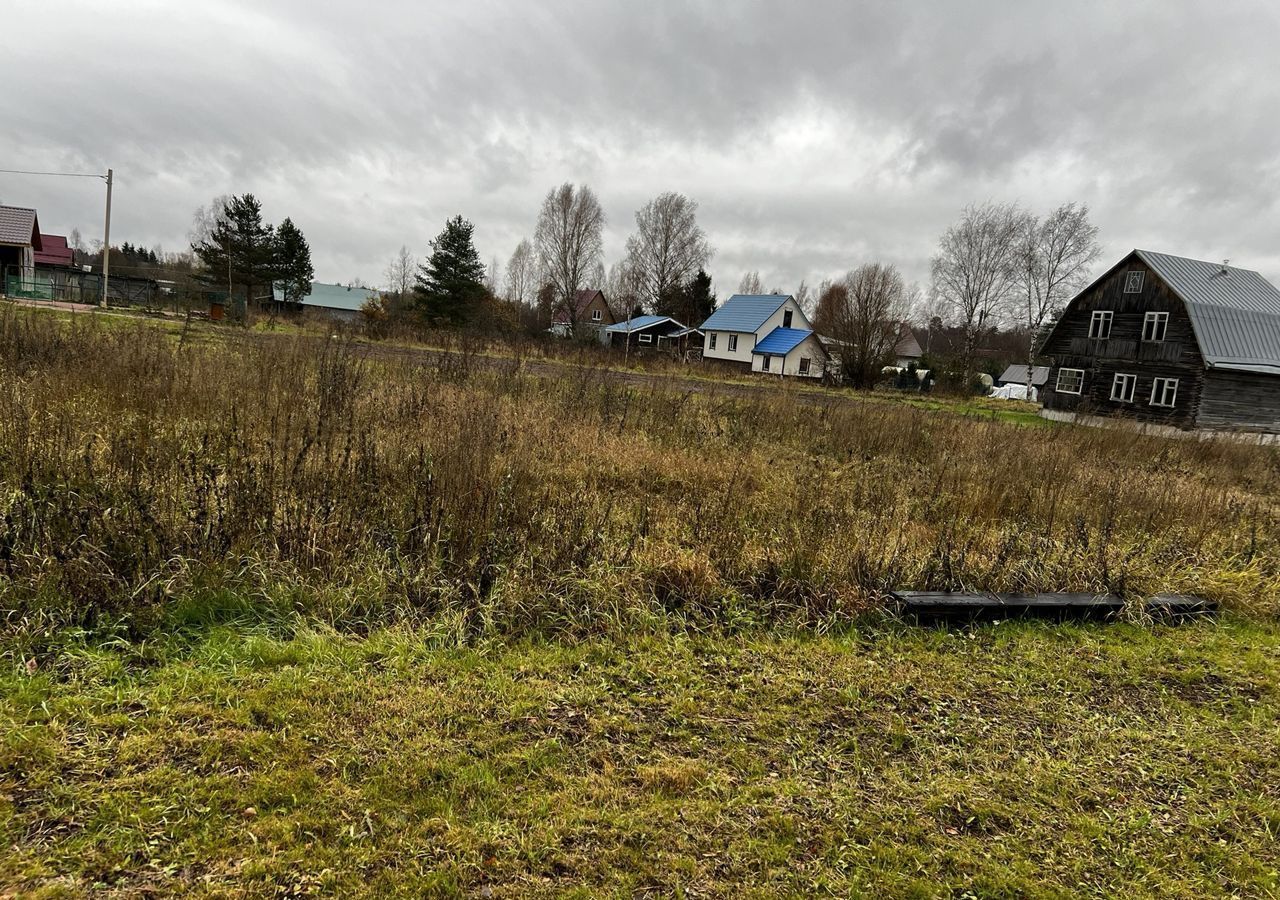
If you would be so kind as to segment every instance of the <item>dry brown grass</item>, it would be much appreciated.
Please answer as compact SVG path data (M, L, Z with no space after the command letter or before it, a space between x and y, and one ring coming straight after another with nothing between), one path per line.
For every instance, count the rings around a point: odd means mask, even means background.
M74 321L5 308L0 314L0 573L12 629L34 636L48 625L126 623L131 630L240 617L285 622L299 613L356 631L391 619L431 620L463 638L484 632L574 634L652 627L715 628L783 624L822 628L877 605L890 587L1111 591L1133 596L1164 590L1197 592L1245 612L1272 615L1280 589L1280 454L1271 449L1220 442L1175 441L1105 430L1021 427L883 402L799 404L787 388L755 394L691 390L677 379L640 389L586 365L549 377L527 374L519 356L494 365L471 348L433 357L376 354L348 340L277 336L208 341L174 337L144 323Z

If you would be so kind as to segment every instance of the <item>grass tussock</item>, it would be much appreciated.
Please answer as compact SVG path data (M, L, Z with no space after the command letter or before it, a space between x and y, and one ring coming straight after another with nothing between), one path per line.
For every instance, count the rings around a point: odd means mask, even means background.
M1280 592L1280 455L1273 449L1223 442L1174 441L1108 430L1020 427L971 405L951 410L779 386L750 391L667 375L638 384L588 365L533 372L519 354L499 359L464 345L432 354L365 346L345 337L255 334L209 339L218 329L167 331L142 322L73 320L4 308L0 313L0 580L11 631L36 643L52 628L79 626L147 634L157 626L310 619L355 632L393 621L431 622L465 640L487 633L587 635L659 628L730 628L778 624L823 629L877 605L890 587L1200 593L1239 611L1272 615Z

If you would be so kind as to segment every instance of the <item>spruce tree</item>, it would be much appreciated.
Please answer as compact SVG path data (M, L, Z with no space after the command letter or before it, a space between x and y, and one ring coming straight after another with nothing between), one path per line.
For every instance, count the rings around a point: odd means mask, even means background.
M206 238L192 244L192 249L202 264L203 270L198 277L210 285L228 285L233 291L238 285L243 291L243 299L247 303L271 284L276 268L276 243L273 228L262 221L261 205L251 193L229 199L218 214L214 224Z
M432 252L426 263L419 267L414 290L420 307L429 321L439 324L454 326L462 325L473 318L486 293L484 281L486 270L473 244L474 225L459 215L448 221L439 236L431 242Z
M289 218L285 218L276 231L276 264L275 278L281 284L285 304L298 306L310 292L314 274L308 242L303 234Z
M689 318L683 322L690 327L699 327L703 321L710 317L715 308L716 297L712 290L712 277L701 267L686 289L687 303L686 314Z

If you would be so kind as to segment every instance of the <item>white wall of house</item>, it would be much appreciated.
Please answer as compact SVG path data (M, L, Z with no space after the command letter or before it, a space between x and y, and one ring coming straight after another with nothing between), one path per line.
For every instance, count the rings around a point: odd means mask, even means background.
M704 336L703 358L750 365L753 351L757 340L757 335L752 333L717 331L707 331ZM736 336L736 349L730 349L732 342Z
M793 298L789 298L761 326L755 333L742 333L719 331L708 331L704 333L703 356L708 359L746 364L755 368L759 361L753 359L753 351L757 343L776 328L783 326L788 311L792 314L790 328L811 329L812 327L803 311ZM730 336L737 334L737 349L730 350ZM715 347L712 349L712 338L715 334Z
M770 363L769 374L814 378L821 378L827 357L816 337L811 336L790 351L785 357L777 356L769 357ZM764 354L756 354L752 362L752 372L766 373ZM808 359L807 371L801 372L803 359Z
M799 329L812 329L811 324L798 304L793 298L788 298L787 302L776 311L761 327L758 332L758 336L761 340L776 328L784 326L787 311L792 313L791 323L789 327Z

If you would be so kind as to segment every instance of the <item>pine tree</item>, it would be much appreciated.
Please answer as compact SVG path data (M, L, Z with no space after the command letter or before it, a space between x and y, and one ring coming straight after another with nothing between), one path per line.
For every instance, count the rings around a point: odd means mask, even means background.
M457 326L465 323L473 318L486 293L484 281L486 270L473 244L474 225L459 215L448 221L439 236L431 242L432 252L426 263L419 267L414 290L419 304L427 318L434 323Z
M289 218L285 218L276 231L276 255L275 278L281 284L285 303L291 305L298 305L310 292L314 275L309 246L304 235Z

